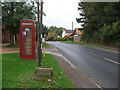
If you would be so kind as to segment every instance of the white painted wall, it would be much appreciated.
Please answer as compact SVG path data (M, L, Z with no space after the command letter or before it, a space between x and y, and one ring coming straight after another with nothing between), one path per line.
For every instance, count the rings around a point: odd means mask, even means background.
M65 30L64 29L62 33L62 39L66 34Z

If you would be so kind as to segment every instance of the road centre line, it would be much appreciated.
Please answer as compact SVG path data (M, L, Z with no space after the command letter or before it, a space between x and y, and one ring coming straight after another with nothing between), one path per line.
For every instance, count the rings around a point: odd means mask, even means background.
M103 58L106 60L110 62L112 62L116 64L120 65L120 63L117 62L107 58ZM93 53L87 53L93 55L94 56L98 56Z
M103 58L107 60L108 60L117 64L120 64L120 63L114 61L107 58ZM93 53L87 53L94 56L98 56ZM115 58L119 58L117 57L112 57Z
M111 51L117 53L119 52L117 51Z
M93 55L94 56L98 56L93 53L87 53Z
M106 60L110 62L112 62L116 64L119 64L120 66L120 63L117 62L109 59L107 58L103 58Z

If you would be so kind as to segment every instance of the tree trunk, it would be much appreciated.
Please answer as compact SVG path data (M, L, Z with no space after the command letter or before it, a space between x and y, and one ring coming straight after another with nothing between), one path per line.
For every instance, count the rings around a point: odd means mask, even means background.
M11 33L10 38L10 45L14 45L14 35L15 34Z
M88 38L86 42L88 44L89 43Z
M16 34L14 34L14 44L16 44Z
M17 34L15 34L15 43L17 43Z

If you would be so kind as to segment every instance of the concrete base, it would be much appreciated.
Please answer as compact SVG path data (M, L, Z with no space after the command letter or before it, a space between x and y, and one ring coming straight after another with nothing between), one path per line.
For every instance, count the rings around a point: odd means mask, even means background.
M52 76L53 72L52 71L52 67L37 67L35 71L35 75L40 76Z

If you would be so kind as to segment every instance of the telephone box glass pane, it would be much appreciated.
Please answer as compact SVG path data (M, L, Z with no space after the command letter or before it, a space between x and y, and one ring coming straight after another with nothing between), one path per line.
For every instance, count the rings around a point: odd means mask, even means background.
M31 48L31 46L30 45L26 45L25 48Z
M26 37L25 41L33 41L29 38L27 39Z
M32 43L30 42L25 42L25 45L30 45Z
M30 36L31 32L26 32L28 36L29 34Z
M24 38L24 43L25 43L24 47L24 51L25 55L31 55L31 51L32 47L31 48L32 43L32 39L31 36L32 38L31 33L29 28L25 28L24 30L26 30L23 32L26 32L26 36Z
M31 55L31 50L29 49L25 49L25 55Z

